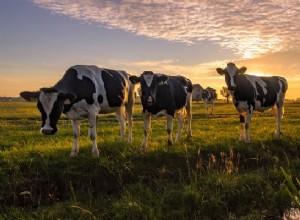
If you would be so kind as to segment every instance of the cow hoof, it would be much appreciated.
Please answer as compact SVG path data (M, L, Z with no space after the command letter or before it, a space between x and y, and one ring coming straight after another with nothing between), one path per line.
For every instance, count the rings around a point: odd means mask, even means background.
M145 147L143 146L141 146L140 151L140 153L144 153L145 151Z
M97 150L98 151L93 151L92 154L93 159L94 158L98 158L99 156L99 151Z
M173 142L169 140L168 141L168 146L173 146Z
M192 135L187 135L186 139L189 140L192 138Z
M78 151L71 151L70 156L71 157L76 157L78 153Z

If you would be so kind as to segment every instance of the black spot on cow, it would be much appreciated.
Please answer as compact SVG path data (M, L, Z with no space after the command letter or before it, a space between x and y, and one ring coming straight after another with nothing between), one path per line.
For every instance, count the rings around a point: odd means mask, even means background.
M252 85L246 77L247 76L242 75L237 76L239 77L235 77L235 84L236 86L234 90L234 98L239 101L245 101L256 98L255 97L255 91Z
M257 100L260 101L262 107L264 104L264 100L265 96L263 90L263 88L259 85L260 84L256 82L256 88L258 93L257 94Z
M85 76L82 76L82 79L79 79L78 76L77 70L76 70L72 68L69 69L68 69L63 77L54 87L55 88L62 92L66 92L73 93L76 95L76 99L70 104L64 106L64 113L68 111L69 111L73 104L78 102L82 100L84 100L89 104L94 104L93 95L96 92L95 85L92 80Z
M125 88L126 86L124 78L120 75L117 71L108 69L104 69L102 72L102 77L104 84L104 88L105 86L107 100L110 107L118 107L122 105L125 95Z
M103 103L103 96L101 95L100 94L97 98L99 104Z
M267 93L268 94L264 95L264 101L263 105L264 107L273 106L277 99L277 94L279 93L280 89L279 81L279 77L273 76L275 77L261 77L261 78L267 85L266 90L267 88Z
M45 124L45 120L46 122L47 115L43 107L41 102L39 101L41 100L38 100L37 105L37 107L41 113L42 119L42 128Z
M186 82L184 78L184 77L179 76L177 77L170 77L170 93L173 94L174 97L173 98L176 110L177 109L179 109L185 106L186 102L187 92L183 86L182 86L181 82L184 81L185 83L184 85L186 85Z

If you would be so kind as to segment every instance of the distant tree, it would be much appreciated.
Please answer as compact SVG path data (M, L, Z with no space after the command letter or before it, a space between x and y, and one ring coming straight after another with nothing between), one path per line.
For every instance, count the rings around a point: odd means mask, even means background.
M230 93L227 87L222 87L221 91L220 89L220 94L224 97L225 97L228 105L229 102Z

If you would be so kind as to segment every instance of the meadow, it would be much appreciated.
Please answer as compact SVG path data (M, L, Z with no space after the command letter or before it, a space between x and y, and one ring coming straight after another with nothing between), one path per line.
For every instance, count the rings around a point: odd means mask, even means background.
M140 153L140 147L143 137L143 123L141 119L141 105L136 103L134 114L133 143L129 144L119 140L119 126L114 115L101 115L98 120L97 139L100 154L100 158L92 158L91 153L92 148L88 135L88 121L82 121L79 155L75 158L69 158L73 139L70 121L63 116L60 121L58 133L52 136L42 136L39 132L41 120L35 103L27 102L21 103L0 103L0 219L208 219L280 219L286 211L292 207L291 199L286 190L286 181L280 169L282 166L293 179L300 177L300 162L299 158L300 138L300 103L286 103L285 114L281 125L283 133L281 137L274 137L275 121L271 111L263 113L255 113L250 127L251 143L247 144L238 141L240 130L239 119L232 105L220 102L215 105L214 115L207 117L203 103L193 103L193 119L192 123L193 137L186 141L186 129L184 129L182 140L171 147L167 147L167 135L165 129L165 119L152 120L152 131L149 141L149 147L145 153ZM174 122L174 131L177 132L177 122Z

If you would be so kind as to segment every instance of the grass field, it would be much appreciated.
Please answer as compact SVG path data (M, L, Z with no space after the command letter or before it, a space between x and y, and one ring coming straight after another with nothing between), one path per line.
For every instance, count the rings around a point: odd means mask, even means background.
M41 120L35 103L0 103L0 219L207 219L278 219L287 210L291 208L291 200L285 189L286 181L280 169L281 166L293 177L300 177L300 162L299 158L300 138L300 104L285 104L285 115L282 122L283 136L274 137L275 121L271 111L262 114L255 113L250 127L251 143L247 144L238 141L240 125L238 117L231 104L216 103L214 116L206 117L203 103L193 105L192 139L188 140L183 139L171 148L167 146L167 135L165 129L165 120L152 120L152 130L148 149L144 154L139 151L143 136L143 124L141 118L141 105L135 105L133 136L134 140L132 144L119 141L119 127L114 115L99 116L97 129L100 157L96 159L91 156L91 143L87 134L88 125L86 120L81 125L80 151L78 157L69 159L73 138L70 121L64 117L60 120L58 133L53 136L43 136L39 134ZM174 131L177 131L177 123L174 123ZM186 136L185 128L182 137Z

